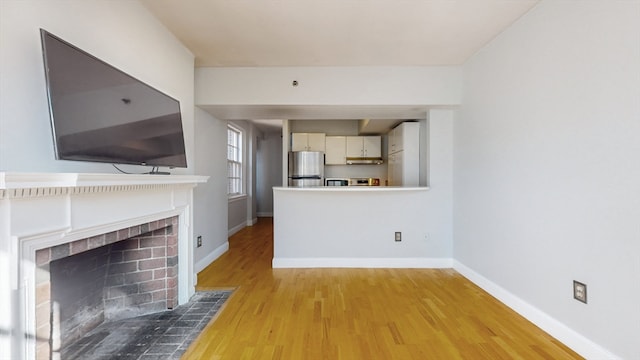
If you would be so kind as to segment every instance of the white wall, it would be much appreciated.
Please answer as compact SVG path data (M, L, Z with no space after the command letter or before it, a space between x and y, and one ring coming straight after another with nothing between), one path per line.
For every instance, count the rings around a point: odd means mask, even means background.
M542 2L464 64L463 104L455 123L454 141L455 153L454 257L459 262L513 295L580 334L559 339L590 358L611 358L610 354L590 341L625 359L639 359L638 338L640 331L640 160L640 1L565 1L555 0ZM574 279L588 284L588 305L572 299L572 283Z
M428 185L431 189L429 201L437 207L437 211L424 215L429 217L429 221L435 221L440 225L435 235L440 238L451 239L450 242L443 243L443 252L453 257L453 200L454 196L453 187L454 172L453 167L453 148L454 110L429 110L428 121L420 121L420 135L428 134L428 139L426 143L421 141L420 158L420 186L424 186L423 181L423 169L427 168L428 180Z
M436 268L452 266L451 249L450 222L442 221L447 214L443 212L438 201L432 201L438 194L426 188L383 188L379 189L363 188L289 188L282 187L274 189L274 267L375 267ZM396 243L394 235L398 231L402 233L402 241Z
M204 105L368 105L455 105L460 103L461 68L456 66L443 67L279 67L257 68L196 68L196 105ZM294 87L290 84L294 79L299 81L299 86Z
M273 216L273 193L272 188L275 186L281 186L282 182L282 137L281 133L268 132L258 138L256 158L256 191L257 207L256 212L257 216Z
M201 109L195 108L195 151L197 156L195 169L196 174L211 176L206 184L198 185L194 190L194 240L198 236L202 236L203 243L202 247L196 247L194 251L195 271L200 271L228 249L228 209L227 202L228 198L227 191L227 161L226 157L227 145L227 122L216 119Z
M243 130L243 160L244 162L243 167L244 181L243 185L246 196L239 197L229 200L228 205L228 235L230 236L245 227L253 225L257 217L256 209L257 205L257 201L255 197L256 189L256 160L256 152L258 133L255 128L255 126L248 121L232 121L231 124ZM226 138L226 130L225 132L225 140Z
M194 100L193 55L137 1L32 1L2 0L0 4L0 60L0 171L47 172L87 172L112 173L116 170L109 164L103 164L55 160L46 93L39 29L43 28L180 101L187 147L188 169L174 169L173 173L192 174L194 161L193 134L194 121L193 108ZM149 171L147 167L127 166L128 171Z

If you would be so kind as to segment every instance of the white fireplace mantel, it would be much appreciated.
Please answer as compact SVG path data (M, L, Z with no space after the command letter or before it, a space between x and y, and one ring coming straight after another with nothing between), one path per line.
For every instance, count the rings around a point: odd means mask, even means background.
M185 303L195 291L193 268L193 189L196 185L208 181L208 176L175 175L84 174L80 173L22 173L0 172L0 358L35 358L35 319L34 307L37 271L35 263L35 254L37 250L55 246L141 224L174 216L179 216L178 243L178 303Z
M104 174L82 173L14 173L0 172L0 190L34 189L47 188L72 188L96 186L118 186L141 185L159 185L192 184L203 183L208 180L208 176L177 175L125 174Z

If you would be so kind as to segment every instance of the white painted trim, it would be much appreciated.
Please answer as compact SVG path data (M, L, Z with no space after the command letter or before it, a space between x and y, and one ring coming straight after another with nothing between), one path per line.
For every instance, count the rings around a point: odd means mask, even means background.
M194 277L197 281L197 274L203 270L208 266L214 261L229 250L229 242L227 241L216 248L202 259L195 263L194 268Z
M229 237L233 235L241 230L247 226L246 223L241 223L237 225L228 230L228 235Z
M257 217L273 217L273 212L257 212Z
M588 359L606 359L613 360L621 358L613 354L599 345L588 339L554 318L520 298L456 260L453 260L453 268L462 275L534 324L539 327L582 356Z
M452 268L452 258L273 258L272 263L272 268Z
M247 220L247 226L252 226L256 224L258 219L257 220L257 216L256 218L250 219Z
M178 175L162 176L146 174L103 174L81 173L31 173L9 172L0 172L0 189L28 189L80 187L107 187L142 185L155 185L166 184L170 185L203 183L207 182L209 176L184 175ZM119 192L123 189L117 189Z

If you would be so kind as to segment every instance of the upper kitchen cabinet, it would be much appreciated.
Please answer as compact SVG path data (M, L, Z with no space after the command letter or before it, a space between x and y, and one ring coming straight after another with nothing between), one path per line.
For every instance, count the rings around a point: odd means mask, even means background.
M381 150L381 136L346 136L346 158L380 158L382 153Z
M292 133L291 140L291 151L320 151L325 152L325 137L326 137L324 133Z
M346 136L327 136L325 140L326 147L325 156L325 165L346 165Z

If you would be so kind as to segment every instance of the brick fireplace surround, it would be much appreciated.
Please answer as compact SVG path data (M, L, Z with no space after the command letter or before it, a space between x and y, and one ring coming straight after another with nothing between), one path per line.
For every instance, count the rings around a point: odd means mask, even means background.
M36 312L37 358L50 358L51 353L57 353L103 322L139 316L174 308L177 304L177 237L173 230L178 227L178 216L152 222L36 251L36 264L41 275L36 284Z
M78 323L97 321L93 318L126 317L110 310L109 304L132 306L126 311L145 313L186 303L195 291L193 268L192 225L193 187L207 181L208 177L185 175L160 176L152 175L81 174L33 174L0 172L0 359L25 359L56 358L60 343L60 328L75 329L76 335L84 331ZM76 298L92 298L87 288L98 287L86 285L80 289L66 288L57 292L51 290L54 282L76 283L77 279L112 286L95 292L106 295L104 311L61 325L58 318L63 306L83 308L95 307L86 302L74 303ZM101 280L89 277L102 272L105 277ZM95 258L103 262L96 265ZM79 274L78 278L68 279Z

